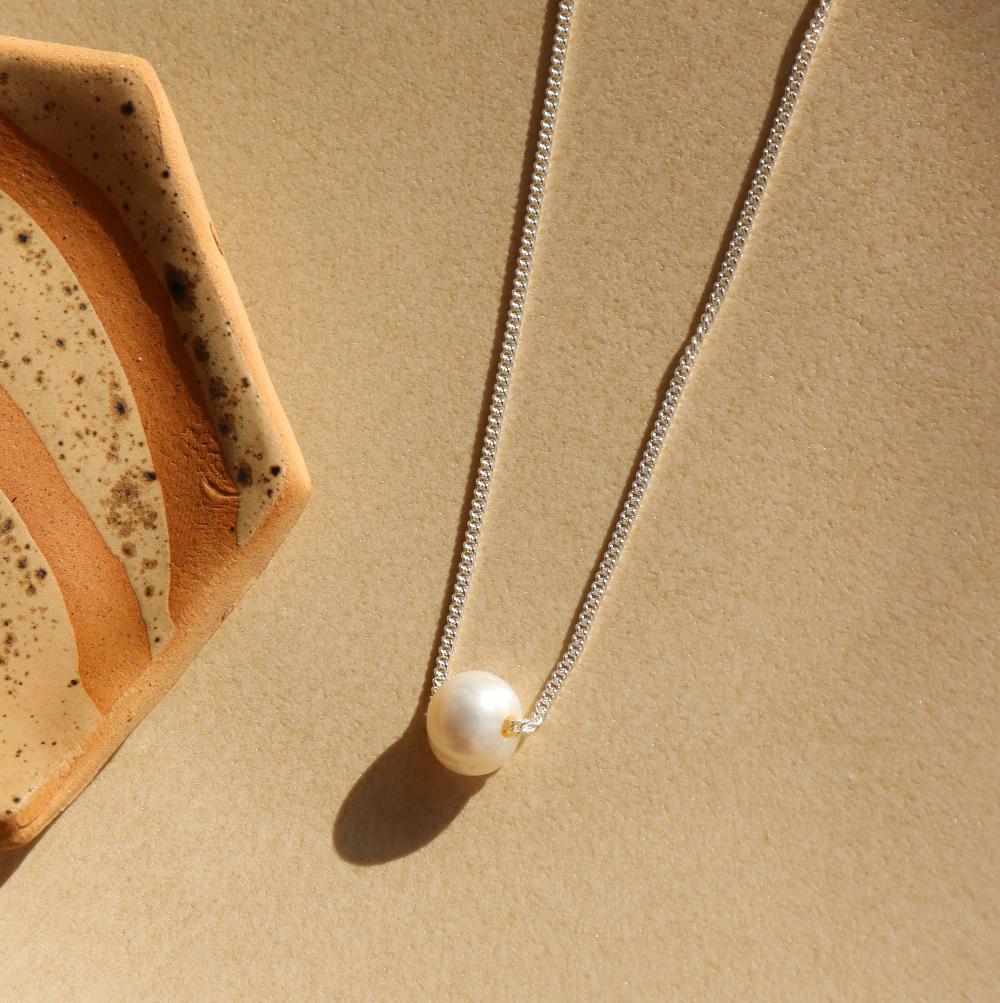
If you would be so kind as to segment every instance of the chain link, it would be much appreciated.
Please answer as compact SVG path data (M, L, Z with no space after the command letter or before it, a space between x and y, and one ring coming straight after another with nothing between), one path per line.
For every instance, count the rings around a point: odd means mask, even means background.
M683 348L640 454L640 459L608 541L578 613L569 642L547 680L529 716L510 725L511 733L529 734L541 726L569 674L581 656L594 621L649 484L679 402L705 338L720 309L745 248L806 74L833 0L820 0L803 36L747 193L696 327ZM476 560L481 528L494 470L521 325L552 148L575 0L564 0L559 5L536 149L501 349L495 373L493 391L458 566L433 671L431 693L436 692L446 679Z

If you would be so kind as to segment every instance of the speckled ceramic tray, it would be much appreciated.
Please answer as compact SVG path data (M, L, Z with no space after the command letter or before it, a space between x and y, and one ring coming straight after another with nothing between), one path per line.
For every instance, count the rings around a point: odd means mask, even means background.
M302 509L310 489L303 461L265 370L164 92L150 65L130 57L0 37L0 676L0 847L26 844L71 801L175 679L261 570Z

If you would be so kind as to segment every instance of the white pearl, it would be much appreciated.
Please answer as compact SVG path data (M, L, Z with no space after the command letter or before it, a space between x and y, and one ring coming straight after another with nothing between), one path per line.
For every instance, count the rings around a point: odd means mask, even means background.
M522 707L514 690L498 676L484 671L465 671L449 677L430 700L427 715L427 731L432 751L442 764L456 773L473 776L485 775L499 769L517 750L518 738L506 736L503 732L505 721L522 718Z

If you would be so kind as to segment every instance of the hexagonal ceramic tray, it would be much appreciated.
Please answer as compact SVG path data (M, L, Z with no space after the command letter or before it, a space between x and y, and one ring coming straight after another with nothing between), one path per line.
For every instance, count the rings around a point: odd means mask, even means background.
M72 800L179 674L261 570L303 507L310 488L301 455L270 384L165 94L148 63L129 57L0 37L0 678L0 847L26 844Z

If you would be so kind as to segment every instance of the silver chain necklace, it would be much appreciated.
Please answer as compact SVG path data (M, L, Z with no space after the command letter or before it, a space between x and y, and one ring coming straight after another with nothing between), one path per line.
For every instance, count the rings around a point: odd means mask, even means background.
M750 235L801 88L831 6L831 0L818 2L795 57L764 147L697 326L682 351L641 452L641 457L607 544L578 613L569 642L547 680L530 714L525 717L513 688L492 673L471 670L449 675L451 660L473 574L488 496L495 468L539 226L566 63L575 0L563 0L559 5L525 214L504 331L457 571L434 665L427 719L428 734L434 754L447 767L462 774L481 775L497 770L515 752L520 738L540 728L569 674L579 660L650 481L680 399L705 338L720 309Z

